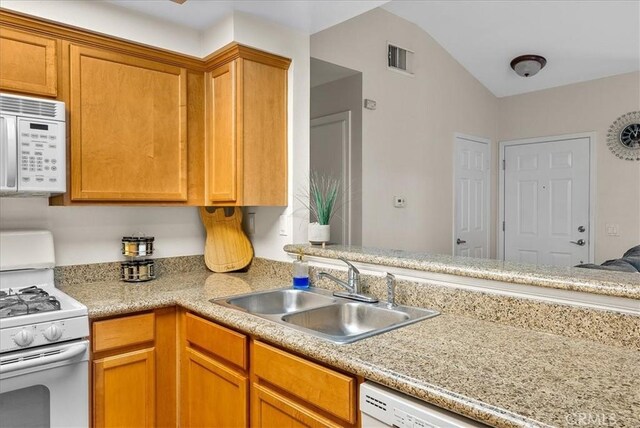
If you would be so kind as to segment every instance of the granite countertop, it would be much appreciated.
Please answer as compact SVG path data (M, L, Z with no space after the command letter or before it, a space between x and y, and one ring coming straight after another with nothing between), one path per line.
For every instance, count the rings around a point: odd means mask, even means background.
M324 246L306 245L286 245L283 250L294 255L302 252L307 255L329 258L344 257L351 261L374 264L483 279L585 292L604 295L640 299L640 273L635 273L567 267L541 266L490 259L482 259L421 252L413 252L398 250L390 250L351 246L328 245Z
M463 415L496 426L567 426L584 414L610 418L619 427L640 427L640 352L574 339L447 314L348 345L338 345L242 312L210 303L210 299L260 290L287 286L288 271L258 265L247 273L213 274L209 271L169 274L149 283L133 284L111 281L61 286L62 290L87 305L90 317L97 318L168 306L176 304L240 331L390 387Z

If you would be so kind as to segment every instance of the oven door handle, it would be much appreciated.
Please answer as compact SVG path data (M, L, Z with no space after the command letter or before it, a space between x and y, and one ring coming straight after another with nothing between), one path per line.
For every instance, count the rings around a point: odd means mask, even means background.
M2 374L34 367L38 367L71 359L84 353L87 349L87 343L73 346L58 354L36 358L0 366L0 374Z

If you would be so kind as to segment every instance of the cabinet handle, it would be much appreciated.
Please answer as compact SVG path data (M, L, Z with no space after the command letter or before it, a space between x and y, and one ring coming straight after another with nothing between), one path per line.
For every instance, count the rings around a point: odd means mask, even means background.
M587 242L583 239L579 239L578 241L571 241L569 242L575 244L579 246L584 246L586 243Z

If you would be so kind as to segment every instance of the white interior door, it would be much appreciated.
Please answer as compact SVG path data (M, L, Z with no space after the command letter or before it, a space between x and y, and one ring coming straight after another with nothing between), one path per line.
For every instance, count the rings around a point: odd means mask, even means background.
M504 153L504 256L506 260L545 265L570 266L589 261L590 177L590 141L587 137L553 141L505 146Z
M489 258L489 215L490 149L488 140L470 137L455 136L455 200L454 255L481 258Z
M334 177L340 177L342 181L342 199L337 201L339 209L330 224L331 243L347 245L351 244L350 224L351 220L350 202L351 198L349 182L351 182L350 172L351 144L351 115L348 111L320 117L311 120L310 139L310 167L312 172L316 172Z

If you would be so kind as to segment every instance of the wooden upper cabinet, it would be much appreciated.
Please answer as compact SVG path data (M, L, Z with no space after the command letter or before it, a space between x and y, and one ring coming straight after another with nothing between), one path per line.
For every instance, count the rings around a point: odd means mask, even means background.
M69 108L70 118L71 200L76 201L147 201L170 202L187 201L187 69L115 52L81 46L69 45L70 93Z
M57 93L57 56L58 40L52 38L20 31L8 28L0 28L0 89L29 94L55 97Z
M207 74L206 96L207 138L205 149L207 155L205 204L221 206L287 206L287 71L291 60L234 44L207 60L212 70Z
M237 94L235 89L237 84L237 62L232 62L222 66L211 72L210 92L211 110L211 121L210 132L212 143L209 147L209 158L208 197L210 201L235 203L238 199L237 194L238 178L238 142L236 136L236 114Z

